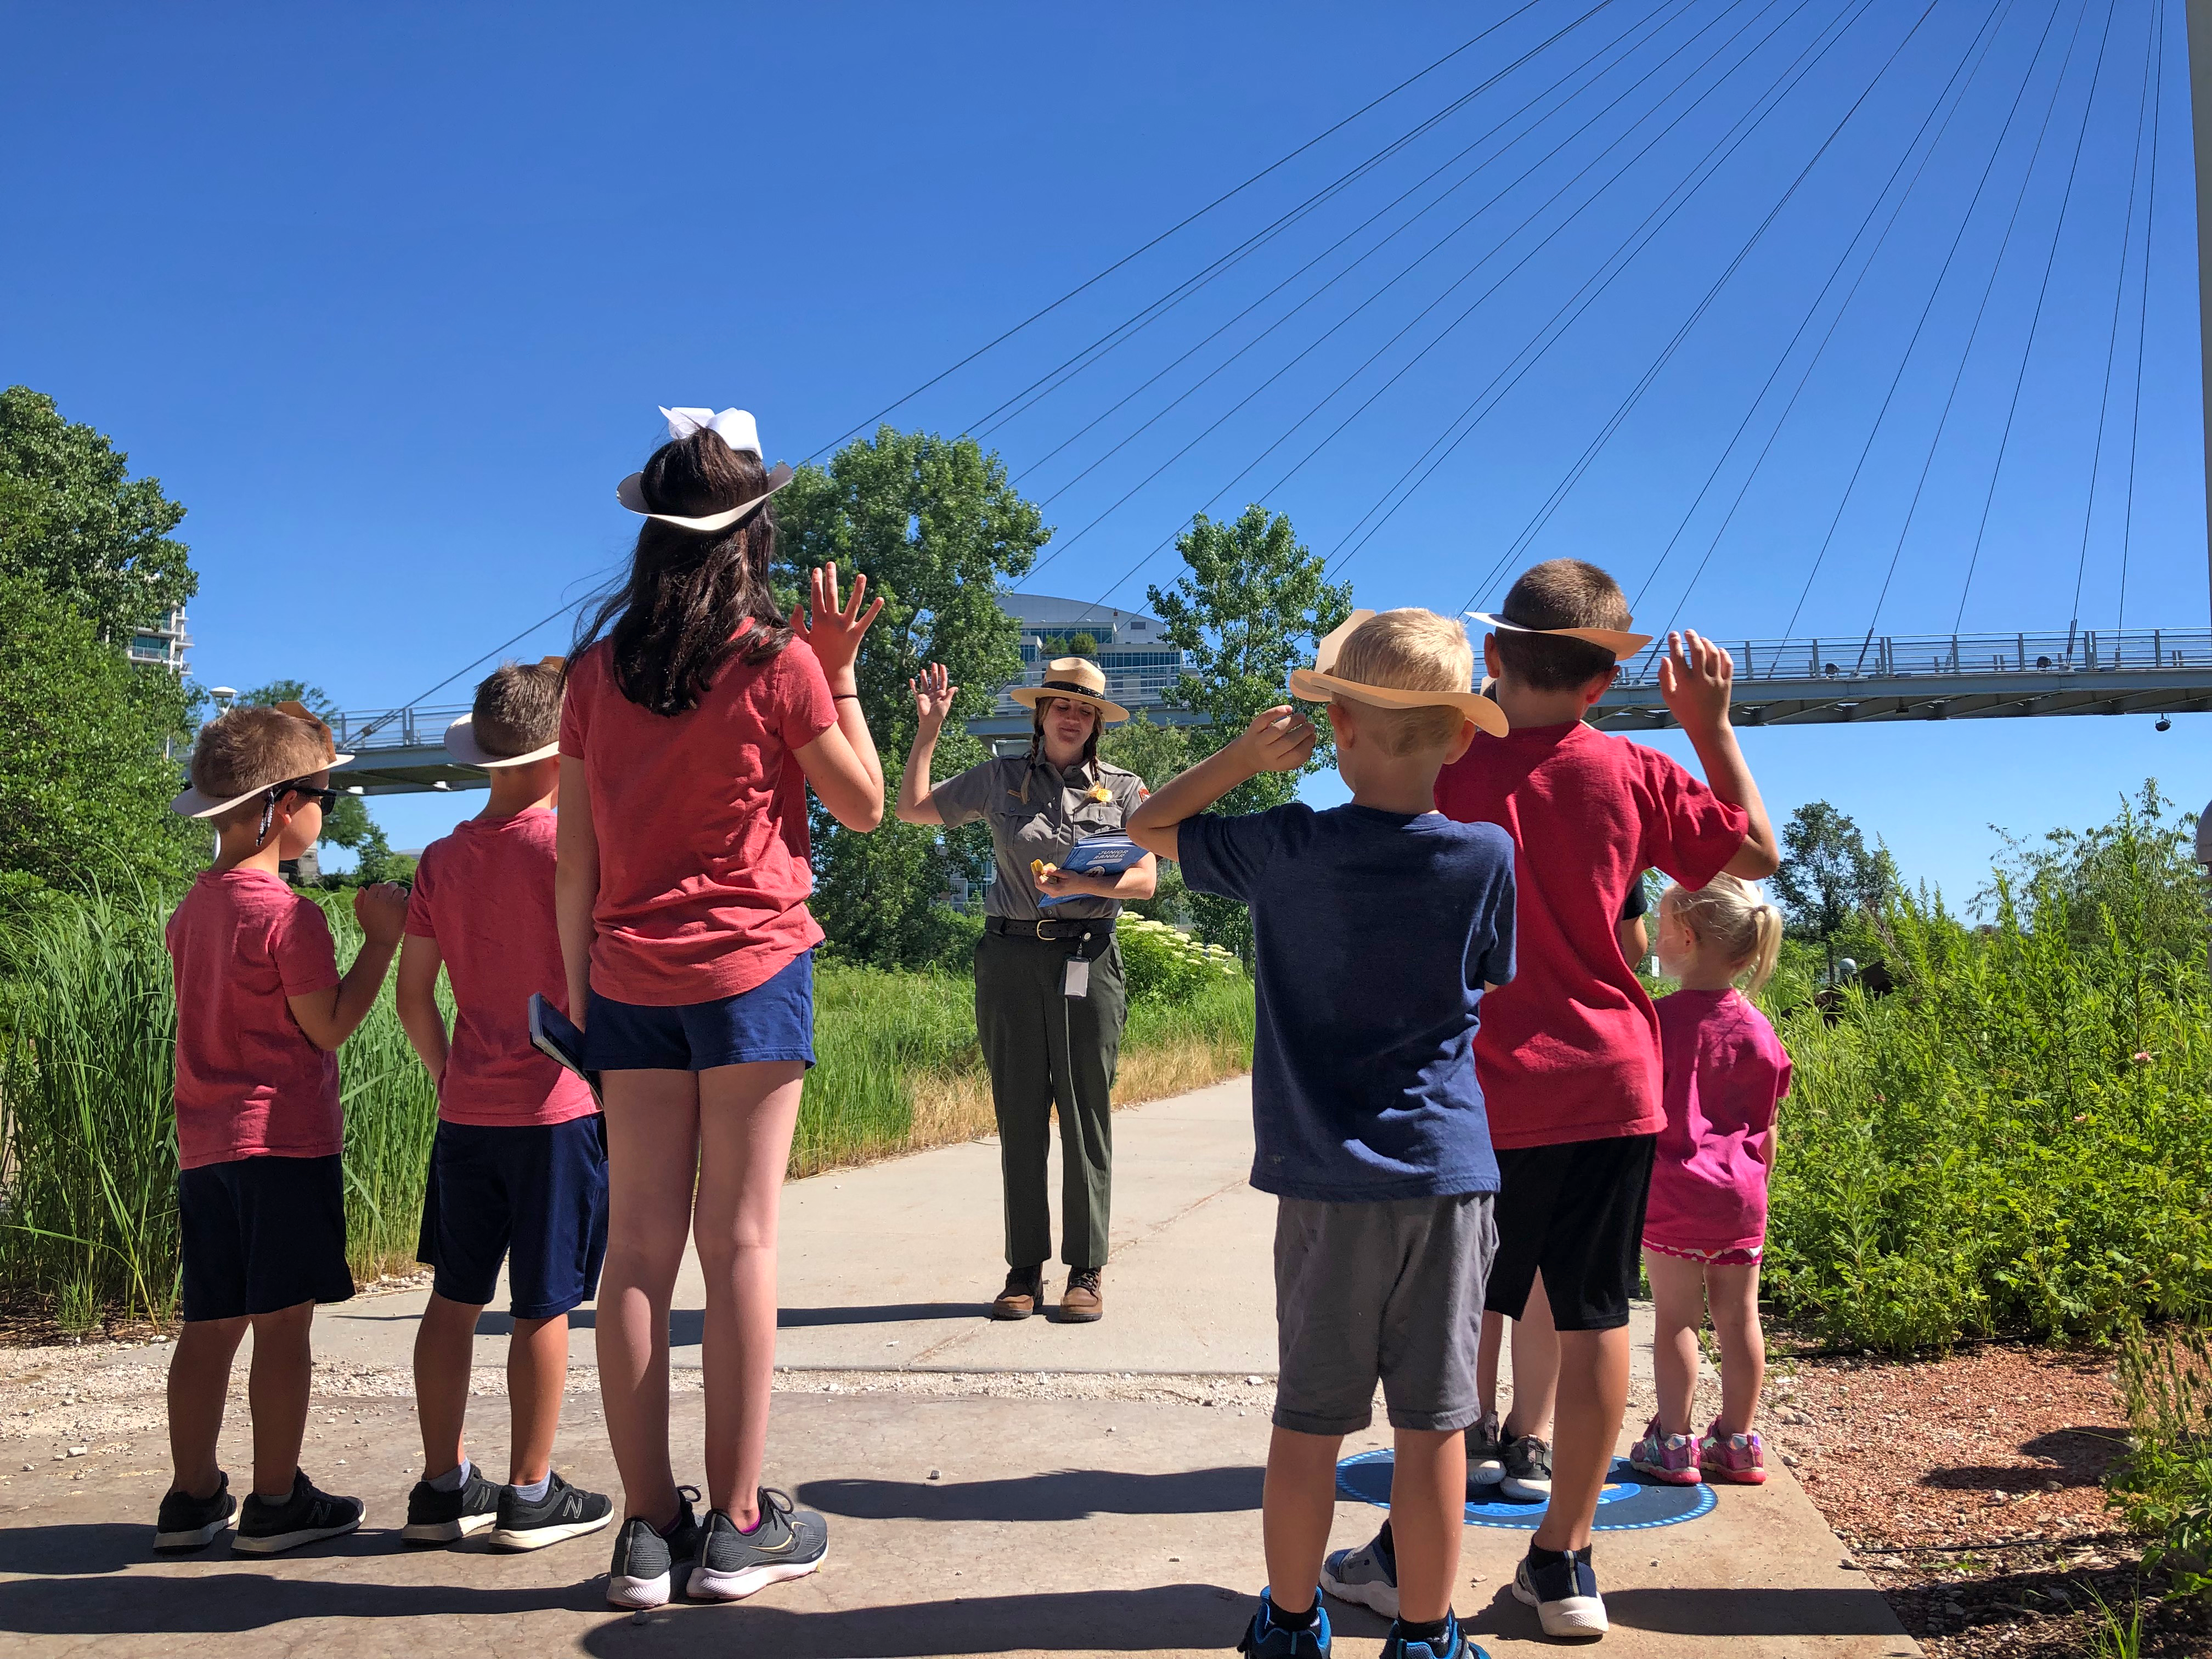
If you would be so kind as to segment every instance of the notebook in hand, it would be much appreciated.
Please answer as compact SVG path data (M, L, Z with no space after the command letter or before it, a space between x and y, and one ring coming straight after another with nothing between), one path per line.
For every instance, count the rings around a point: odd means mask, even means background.
M586 1082L596 1101L604 1110L598 1072L586 1070L582 1064L583 1035L568 1017L539 994L532 994L528 1003L529 1032L533 1047Z
M1115 830L1091 836L1077 842L1059 867L1068 872L1107 876L1117 875L1128 870L1146 856L1146 849L1133 842L1127 834ZM1049 906L1073 897L1089 896L1071 894L1059 897L1041 894L1040 906Z

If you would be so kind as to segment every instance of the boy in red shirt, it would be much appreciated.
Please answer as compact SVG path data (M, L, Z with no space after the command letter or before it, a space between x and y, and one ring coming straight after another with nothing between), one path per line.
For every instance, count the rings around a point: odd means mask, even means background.
M155 1549L204 1548L238 1518L234 1552L267 1555L356 1528L362 1503L320 1492L299 1466L311 1384L310 1328L315 1304L351 1297L341 1172L342 1117L335 1052L372 1007L400 938L405 896L390 884L360 889L353 901L365 943L342 978L324 910L282 881L277 865L314 844L334 794L329 769L341 763L325 726L297 703L231 709L202 730L193 747L190 787L172 803L181 814L212 821L219 837L216 862L191 888L165 927L178 1005L175 1069L183 1322L169 1372L167 1403L175 1483L160 1505ZM253 1491L240 1508L216 1459L233 1359L248 1326L254 1331L249 1392L254 1443Z
M612 1518L608 1498L568 1485L550 1465L565 1388L570 1310L595 1295L606 1238L606 1158L602 1120L590 1087L532 1047L527 1013L532 994L568 1012L554 901L562 659L532 665L506 664L477 687L472 712L449 726L444 743L455 759L490 773L490 800L482 812L424 850L416 876L395 992L398 1012L412 1044L439 1086L439 1115L417 1256L434 1269L434 1289L418 1329L414 1361L425 1472L410 1493L404 1538L413 1543L449 1542L491 1527L495 1547L525 1551L599 1530ZM468 1459L462 1439L477 1323L507 1261L513 1328L507 1353L511 1428L507 1482L493 1484ZM441 965L450 980L457 1018L450 1037L435 994Z
M1590 1563L1589 1533L1623 1420L1629 1375L1628 1305L1638 1283L1641 1230L1657 1133L1665 1125L1656 1013L1620 945L1616 928L1630 885L1652 866L1692 890L1723 872L1756 879L1778 865L1775 836L1729 720L1732 663L1724 651L1692 633L1671 637L1661 695L1699 756L1706 785L1660 752L1599 733L1582 719L1647 637L1631 634L1628 604L1610 575L1582 560L1558 559L1531 568L1513 586L1483 647L1510 732L1502 738L1479 734L1465 756L1440 774L1434 799L1449 817L1502 824L1516 842L1519 972L1487 999L1474 1050L1501 1170L1498 1250L1487 1303L1517 1321L1540 1275L1559 1335L1560 1359L1550 1502L1514 1589L1553 1636L1601 1636L1607 1625Z

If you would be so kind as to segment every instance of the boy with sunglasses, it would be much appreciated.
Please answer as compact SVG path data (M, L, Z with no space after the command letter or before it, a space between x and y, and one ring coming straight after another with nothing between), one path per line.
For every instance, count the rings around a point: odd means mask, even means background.
M342 1119L335 1051L368 1015L393 958L405 920L405 893L389 883L360 890L354 902L365 943L343 977L322 908L283 884L276 866L314 844L335 795L329 769L342 763L325 726L297 703L228 710L199 733L191 760L191 787L172 803L180 814L211 821L219 836L216 859L180 902L165 929L178 1003L175 1078L184 1323L173 1354L167 1398L175 1484L160 1504L155 1549L196 1550L216 1540L237 1515L234 1553L267 1555L356 1529L363 1515L361 1501L319 1492L299 1465L311 1383L310 1327L315 1304L351 1297L340 1163ZM249 1326L254 1334L249 1394L254 1438L252 1491L240 1509L216 1458L233 1358Z

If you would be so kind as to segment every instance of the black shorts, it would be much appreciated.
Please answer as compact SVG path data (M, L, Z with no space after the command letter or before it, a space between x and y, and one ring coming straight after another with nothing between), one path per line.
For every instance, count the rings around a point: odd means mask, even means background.
M306 1302L342 1302L355 1294L346 1255L346 1227L340 1157L333 1155L313 1159L261 1155L181 1170L179 1180L182 1267L182 1317L190 1323L275 1312Z
M434 1290L445 1300L480 1308L493 1300L502 1259L507 1264L511 1315L517 1319L545 1319L565 1314L595 1295L606 1243L607 1180L604 1119L594 1114L550 1125L480 1126L441 1121L436 1128L418 1243L418 1261L434 1267Z
M1623 1328L1638 1282L1641 1239L1657 1136L1641 1134L1497 1152L1502 1184L1496 1210L1499 1246L1488 1285L1486 1304L1514 1319L1521 1318L1536 1274L1540 1271L1555 1326L1564 1332Z

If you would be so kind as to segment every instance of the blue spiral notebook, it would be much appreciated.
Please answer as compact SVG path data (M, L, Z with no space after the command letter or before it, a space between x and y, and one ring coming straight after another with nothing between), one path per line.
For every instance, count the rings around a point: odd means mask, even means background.
M1146 849L1133 842L1126 833L1116 831L1090 836L1076 843L1059 868L1073 874L1117 875L1128 870L1146 855ZM1040 906L1051 906L1069 898L1091 896L1088 895L1068 895L1062 898L1040 894Z
M599 1072L586 1070L582 1063L584 1036L569 1018L539 994L533 994L528 1001L529 1035L534 1048L584 1081L604 1111Z

